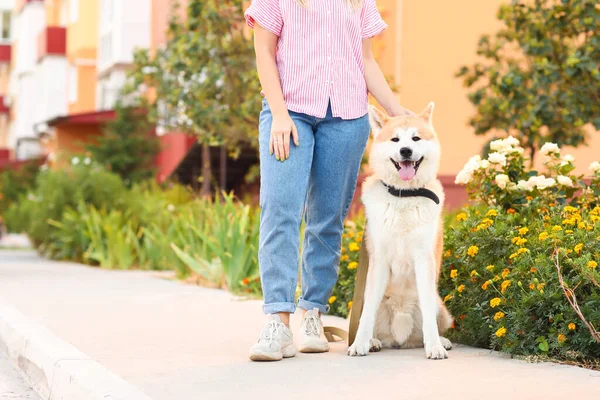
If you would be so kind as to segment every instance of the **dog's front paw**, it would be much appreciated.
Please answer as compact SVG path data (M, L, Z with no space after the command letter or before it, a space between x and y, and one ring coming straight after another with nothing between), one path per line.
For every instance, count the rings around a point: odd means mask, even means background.
M442 336L440 336L440 340L442 344L443 347L447 350L451 350L453 347L452 342L446 338Z
M371 346L371 341L369 340L355 340L353 344L348 348L347 354L350 356L365 356L369 353Z
M425 348L426 354L428 359L433 359L435 360L440 359L444 359L448 358L448 355L446 350L442 344L440 343L431 346L426 345Z

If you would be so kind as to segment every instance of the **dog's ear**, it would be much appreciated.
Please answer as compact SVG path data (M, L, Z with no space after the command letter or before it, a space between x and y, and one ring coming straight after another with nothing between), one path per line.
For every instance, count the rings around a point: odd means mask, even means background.
M425 121L431 125L432 123L432 118L435 105L434 102L430 102L424 110L423 110L419 116L421 118Z
M377 108L369 104L369 120L373 135L376 138L381 131L384 126L387 122L389 118L385 113L381 111Z

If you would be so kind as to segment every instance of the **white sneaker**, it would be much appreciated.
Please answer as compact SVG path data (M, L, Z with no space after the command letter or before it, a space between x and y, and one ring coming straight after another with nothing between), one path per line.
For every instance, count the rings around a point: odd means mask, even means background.
M303 319L300 330L300 340L299 351L305 353L320 353L329 351L329 345L327 340L324 335L322 322L319 316L318 308L313 308L315 309L306 312Z
M250 359L254 361L278 361L284 358L293 357L297 351L293 341L293 334L289 327L282 323L278 315L274 314L269 316L268 322L262 331L257 343L251 347L250 354Z

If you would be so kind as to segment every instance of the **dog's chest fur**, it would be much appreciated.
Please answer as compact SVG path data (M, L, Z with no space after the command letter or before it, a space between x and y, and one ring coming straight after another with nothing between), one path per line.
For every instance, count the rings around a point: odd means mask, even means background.
M438 180L426 186L440 197L440 206L427 197L419 197L399 198L391 195L377 177L368 177L363 186L363 198L370 232L379 236L381 245L379 249L368 249L383 257L391 272L390 283L387 292L406 292L409 287L414 287L414 267L415 261L422 253L431 254L434 250L441 213L441 208L444 200L442 187ZM394 293L385 293L389 296Z

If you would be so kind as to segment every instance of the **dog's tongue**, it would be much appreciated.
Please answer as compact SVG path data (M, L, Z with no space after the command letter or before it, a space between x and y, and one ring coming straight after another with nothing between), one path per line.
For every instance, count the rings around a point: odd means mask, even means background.
M399 171L400 178L406 181L410 180L415 177L416 171L412 162L401 162L401 168Z

